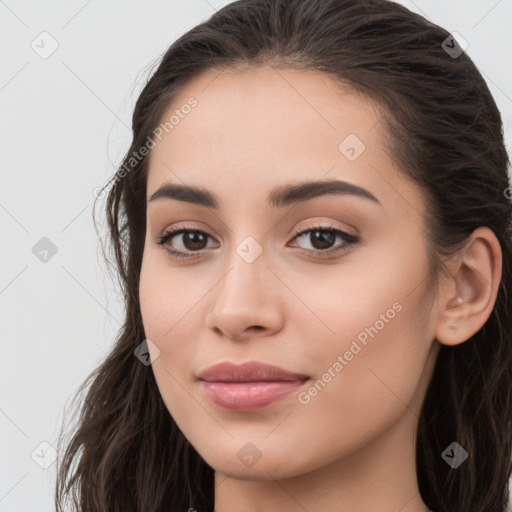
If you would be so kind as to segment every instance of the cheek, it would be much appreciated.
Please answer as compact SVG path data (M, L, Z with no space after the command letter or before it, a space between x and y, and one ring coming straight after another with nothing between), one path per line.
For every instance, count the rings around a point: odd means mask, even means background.
M315 360L316 375L308 387L297 397L297 409L288 425L290 433L295 429L309 444L308 452L317 464L350 454L385 432L402 418L413 419L412 415L419 416L421 403L417 399L418 387L429 348L428 335L419 333L415 328L416 305L410 303L402 304L402 308L375 307L358 318L340 317L332 324L339 336L311 352ZM388 323L380 319L380 313L387 314ZM287 443L287 439L275 439L276 443ZM289 449L293 450L294 443L291 439Z
M410 392L414 390L415 381L419 379L424 361L422 356L427 354L428 346L423 342L422 335L414 330L414 322L411 322L411 308L395 301L394 306L386 308L380 313L360 322L353 318L342 323L338 322L335 326L341 331L336 340L326 341L322 347L314 351L315 363L315 380L306 392L311 398L310 402L320 402L316 398L321 396L323 400L339 406L343 404L349 408L352 414L359 414L363 403L382 405L387 403L386 397L393 397L393 390L406 401ZM304 402L309 401L306 396Z
M192 267L179 271L173 270L165 263L165 258L150 251L144 254L141 270L139 289L140 308L146 335L149 339L154 338L168 345L170 340L184 338L184 333L190 325L190 318L193 314L194 306L204 294L199 285L191 277Z
M187 418L197 417L198 412L194 408L195 402L191 396L189 389L192 383L190 363L197 352L198 329L200 324L194 306L205 293L183 272L171 272L168 266L162 264L161 259L145 254L142 265L139 287L140 308L146 337L158 347L160 353L151 365L159 391L166 406L180 428L186 433L192 426L187 424Z
M381 264L368 267L364 274L348 275L328 281L313 281L315 286L309 288L308 305L321 321L302 322L295 332L305 340L312 340L304 355L311 363L315 379L298 399L305 409L328 428L330 423L342 426L357 437L357 432L370 432L375 421L380 424L406 411L417 389L433 338L433 331L425 320L425 313L429 308L430 292L420 277L427 262L420 258L398 258L382 258Z

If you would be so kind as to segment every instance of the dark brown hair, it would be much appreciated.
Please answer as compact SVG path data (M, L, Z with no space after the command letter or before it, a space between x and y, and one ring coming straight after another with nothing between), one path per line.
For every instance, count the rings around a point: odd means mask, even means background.
M466 342L453 346L442 345L419 419L416 450L417 475L422 499L434 512L505 512L508 500L508 482L511 474L512 306L512 209L507 171L510 163L505 147L500 113L485 82L467 53L457 54L458 45L445 30L396 3L383 0L239 0L228 5L182 36L168 49L138 98L133 115L133 140L122 164L109 184L106 213L115 269L124 293L126 317L109 355L81 386L80 393L89 386L69 442L60 437L55 504L62 511L66 502L81 512L109 512L214 510L213 472L181 433L159 394L151 367L140 364L133 351L145 338L139 303L138 287L145 236L148 157L142 158L126 172L128 160L146 143L178 91L206 71L264 65L324 72L380 106L387 148L398 169L422 188L428 205L426 221L434 282L443 270L443 257L455 254L477 227L488 226L499 239L503 256L503 272L494 309L484 326ZM441 453L455 440L470 454L467 460L455 470L442 459Z

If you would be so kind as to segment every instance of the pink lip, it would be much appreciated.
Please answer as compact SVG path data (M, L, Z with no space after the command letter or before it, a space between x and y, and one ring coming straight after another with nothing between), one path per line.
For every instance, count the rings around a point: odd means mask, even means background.
M227 410L236 411L249 411L263 408L285 397L302 386L309 377L299 374L290 372L274 366L256 362L248 362L241 365L225 362L213 366L200 373L198 377L201 382L201 386L206 395L214 405Z

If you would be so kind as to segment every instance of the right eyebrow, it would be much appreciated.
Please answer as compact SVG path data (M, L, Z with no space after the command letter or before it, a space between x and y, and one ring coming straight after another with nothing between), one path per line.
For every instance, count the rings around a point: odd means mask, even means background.
M211 208L218 208L219 201L216 195L209 191L195 186L180 185L180 184L165 183L154 192L149 198L149 202L164 198L188 202Z

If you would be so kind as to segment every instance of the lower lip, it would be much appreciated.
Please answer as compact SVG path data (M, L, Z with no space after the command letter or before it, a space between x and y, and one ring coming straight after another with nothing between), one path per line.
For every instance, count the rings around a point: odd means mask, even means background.
M206 395L214 405L226 410L235 411L248 411L260 409L268 406L286 397L304 385L305 380L297 380L293 381L268 381L246 382L211 382L201 381L202 387Z

